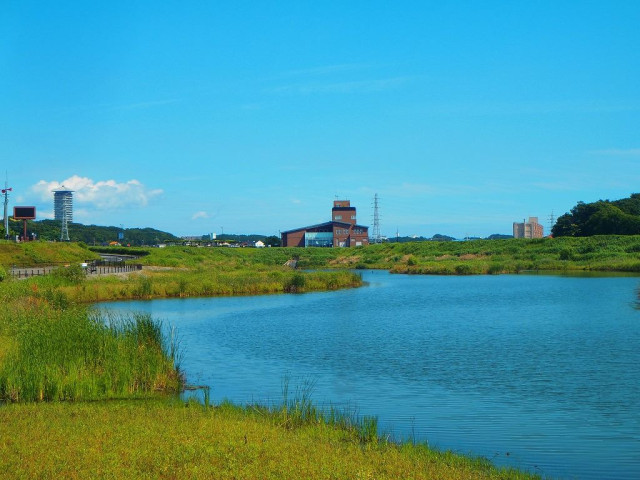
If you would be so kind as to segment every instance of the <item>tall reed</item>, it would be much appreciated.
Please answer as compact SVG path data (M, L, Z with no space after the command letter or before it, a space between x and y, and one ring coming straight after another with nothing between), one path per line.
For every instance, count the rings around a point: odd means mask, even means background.
M182 380L180 376L178 361L179 353L175 343L168 343L163 336L162 326L148 315L138 314L127 317L107 317L84 308L74 308L62 311L50 309L27 319L23 317L15 339L15 345L6 355L0 367L0 398L15 402L69 400L89 400L146 395L155 391L176 391L180 389Z

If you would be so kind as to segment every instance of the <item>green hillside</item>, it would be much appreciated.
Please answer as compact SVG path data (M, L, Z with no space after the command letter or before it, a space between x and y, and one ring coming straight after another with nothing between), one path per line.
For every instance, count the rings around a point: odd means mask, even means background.
M172 234L151 228L128 228L124 229L114 226L85 225L78 223L72 223L68 225L70 242L83 242L89 245L98 245L107 244L114 241L137 246L180 241L180 239ZM53 220L27 221L27 231L29 236L35 234L37 239L48 241L59 241L61 232L60 222ZM22 235L23 225L21 221L10 221L9 229L12 239L17 235ZM4 239L4 228L0 226L0 230ZM119 239L119 233L124 233L123 239Z
M570 212L560 216L552 229L553 237L568 236L580 237L598 235L640 235L640 193L636 193L627 198L613 201L607 200L601 200L591 203L578 202L576 206L572 208Z

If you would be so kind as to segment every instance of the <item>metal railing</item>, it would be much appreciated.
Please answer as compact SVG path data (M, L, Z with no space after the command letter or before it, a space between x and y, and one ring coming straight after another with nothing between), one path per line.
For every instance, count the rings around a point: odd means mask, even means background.
M142 269L142 264L127 264L123 262L99 261L94 262L88 262L82 265L88 275L134 272ZM9 272L14 278L21 279L50 274L53 271L59 268L64 268L70 266L70 263L64 263L60 264L52 264L37 266L22 266L12 265Z

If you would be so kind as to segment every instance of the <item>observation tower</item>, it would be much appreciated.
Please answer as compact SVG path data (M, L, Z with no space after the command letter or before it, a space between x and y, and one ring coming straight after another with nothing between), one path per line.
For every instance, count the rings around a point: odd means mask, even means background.
M73 191L66 188L63 186L53 191L54 195L54 219L61 222L61 232L60 241L69 241L68 223L72 222L73 217Z

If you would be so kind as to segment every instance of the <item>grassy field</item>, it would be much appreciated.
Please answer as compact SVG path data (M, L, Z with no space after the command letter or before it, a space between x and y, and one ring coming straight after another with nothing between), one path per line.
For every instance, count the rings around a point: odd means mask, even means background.
M85 248L83 244L60 242L34 242L18 243L2 240L0 240L0 266L7 268L14 265L29 267L45 264L46 265L76 262L82 262L86 260L98 259L99 255Z
M282 265L289 260L297 259L299 269L384 269L399 273L457 275L515 273L532 270L547 271L607 271L640 272L640 236L596 236L580 238L571 237L535 239L478 240L462 242L438 242L386 243L364 247L339 249L317 248L274 248L262 249L173 247L164 249L149 249L144 252L149 254L139 260L144 264L173 267L241 269L267 269Z
M4 472L11 472L11 478L136 478L253 479L528 479L539 477L516 471L495 468L488 461L433 450L421 445L387 443L377 439L363 439L361 430L314 421L290 422L283 410L271 411L250 406L242 408L226 404L207 408L197 404L154 400L109 402L12 405L0 407L0 423L4 427L0 440L0 461Z
M640 272L640 236L595 236L579 238L568 237L536 239L477 240L462 242L437 242L387 243L365 247L338 249L318 248L209 248L181 247L120 249L127 252L144 254L136 262L147 266L168 267L197 272L202 275L227 272L247 273L278 271L287 261L296 259L299 269L367 269L385 269L400 273L447 274L485 274L516 273L527 270L561 271L572 270ZM14 244L0 241L0 266L8 267L13 264L30 265L80 261L97 257L97 253L80 244L35 242L26 244Z
M365 249L339 249L335 258L327 262L333 266L386 269L396 273L463 275L468 274L486 274L517 273L523 271L607 271L640 272L640 236L599 236L586 238L563 238L487 240L478 240L463 242L388 243L370 246Z

